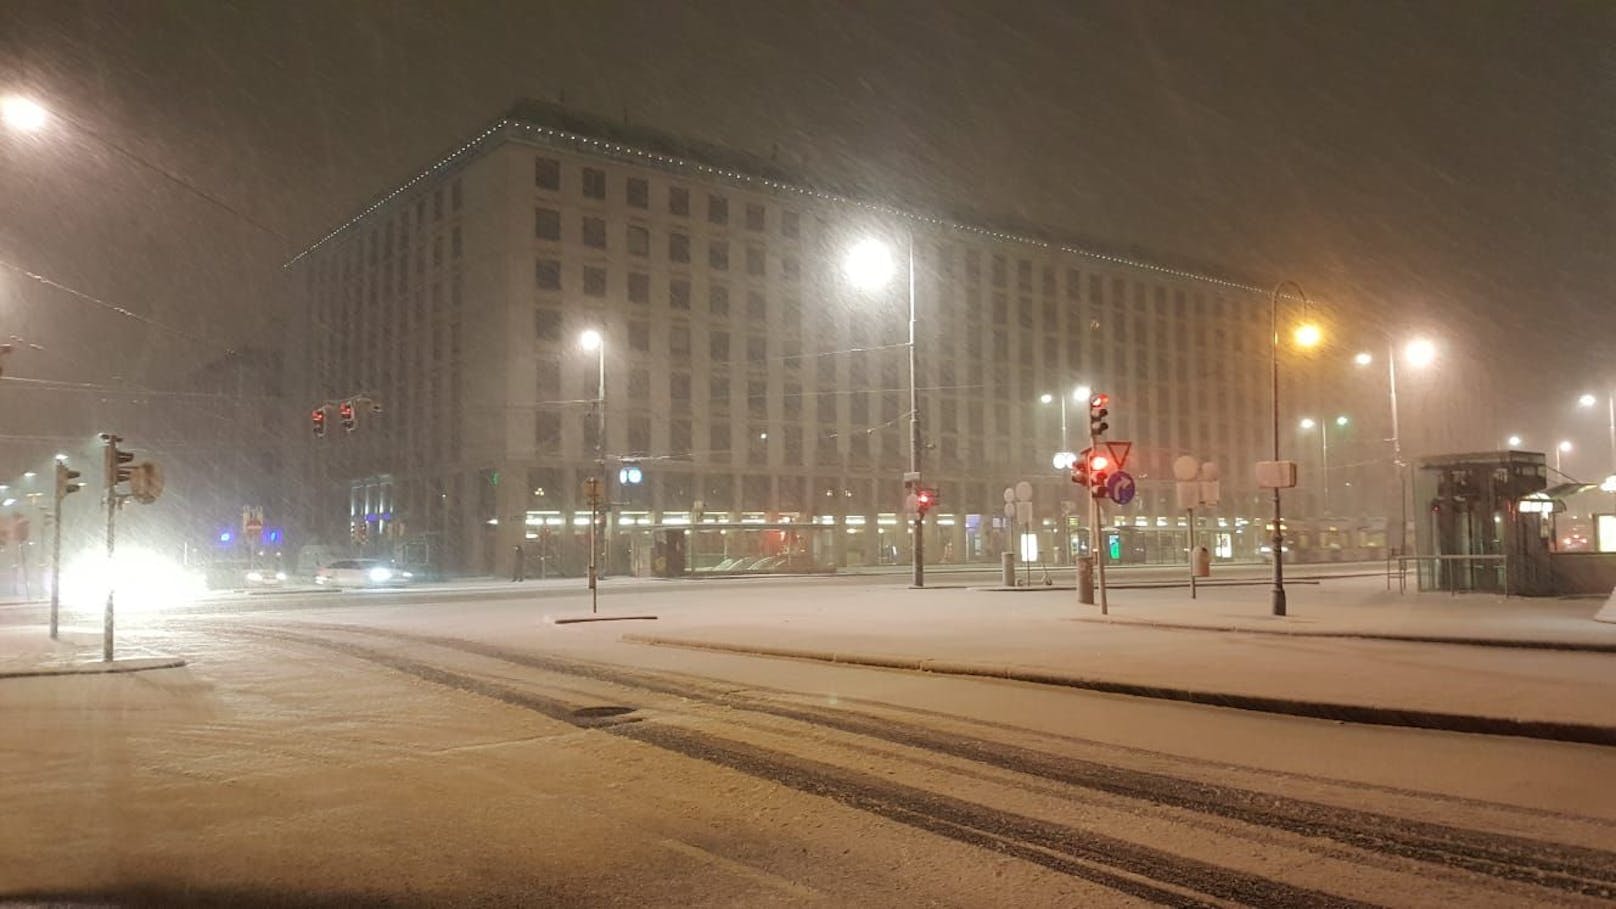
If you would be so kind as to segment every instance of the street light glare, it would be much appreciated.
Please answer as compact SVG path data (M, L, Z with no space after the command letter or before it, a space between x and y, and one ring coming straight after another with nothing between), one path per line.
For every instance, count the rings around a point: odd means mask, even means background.
M1360 352L1354 356L1354 363L1359 366L1369 366L1373 361L1373 356L1367 352Z
M1346 427L1350 422L1348 417L1344 415L1340 415L1335 420L1335 424L1339 427Z
M1295 343L1301 348L1312 348L1319 344L1322 339L1322 331L1316 323L1304 323L1295 329L1294 336Z
M581 347L587 351L594 351L600 348L603 342L603 338L600 332L594 329L588 329L581 333L579 341Z
M1080 385L1073 390L1072 397L1074 401L1080 402L1086 404L1092 396L1092 390L1090 386L1086 385Z
M1436 357L1436 347L1429 339L1418 338L1409 342L1405 348L1405 358L1410 365L1416 367L1424 367L1433 362Z
M891 250L885 242L872 238L866 238L853 245L847 255L843 265L844 274L853 284L863 289L875 289L885 286L890 280L896 269Z
M44 127L48 121L49 115L45 108L28 98L12 95L0 100L0 118L8 127L24 132L36 132Z
M1307 418L1303 418L1300 422L1300 428L1306 430L1310 430L1316 426L1316 421L1309 417Z
M1597 399L1592 393L1583 393L1578 400L1579 406L1584 407L1592 407L1597 403Z
M1510 435L1507 440L1507 444L1512 448L1518 448L1524 443L1521 437L1517 435Z
M1568 440L1562 441L1558 444L1558 450L1563 453L1570 453L1573 449L1573 444Z
M1048 393L1045 393L1040 396L1040 402L1044 404L1052 403L1054 399L1052 395Z

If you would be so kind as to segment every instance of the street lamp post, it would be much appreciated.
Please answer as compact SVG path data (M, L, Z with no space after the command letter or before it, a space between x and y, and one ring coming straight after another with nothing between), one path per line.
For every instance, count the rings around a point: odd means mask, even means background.
M1324 517L1328 517L1330 513L1330 494L1328 444L1329 423L1317 423L1311 418L1303 418L1300 423L1300 428L1304 430L1310 430L1316 427L1320 429L1321 447L1322 507ZM1349 421L1345 415L1336 417L1333 424L1340 427L1345 427Z
M597 536L597 527L604 523L600 502L606 487L605 469L606 393L604 358L604 340L601 332L595 329L589 329L580 334L580 345L584 350L597 352L597 393L594 405L596 420L595 455L596 470L594 487L596 491L591 502L591 529L589 575L588 583L591 591L597 587L599 571L598 555L605 538L604 527Z
M912 490L918 493L922 486L921 473L922 439L917 378L918 373L915 253L913 230L905 230L907 269L908 313L907 346L910 433L909 446L909 475ZM850 249L844 264L844 273L856 284L867 289L884 286L894 270L890 249L882 241L871 238L859 242ZM922 511L916 506L913 521L912 570L912 587L924 588L925 554Z
M1273 461L1280 462L1280 400L1279 337L1278 315L1281 292L1289 286L1302 301L1305 318L1308 303L1304 290L1294 281L1286 280L1276 285L1271 296L1271 385ZM1283 550L1284 539L1282 519L1281 490L1277 483L1272 490L1273 522L1271 541L1273 560L1271 611L1274 616L1286 616L1287 603L1283 580ZM1295 331L1295 342L1302 347L1312 347L1320 341L1320 332L1317 326L1305 321Z
M1387 354L1388 374L1388 395L1392 432L1390 440L1393 448L1393 462L1398 475L1400 520L1397 538L1400 555L1406 549L1408 528L1409 497L1408 466L1402 454L1396 368L1397 353L1394 341L1388 340ZM1422 337L1417 337L1406 344L1403 352L1408 364L1421 369L1434 361L1437 351L1434 342ZM1373 358L1369 353L1360 353L1355 358L1355 363L1360 366L1370 365Z
M1609 436L1612 462L1611 469L1611 476L1616 478L1616 388L1611 388L1607 400ZM1579 406L1591 408L1597 404L1597 398L1591 394L1583 394L1579 400Z
M1565 476L1562 469L1562 456L1572 451L1574 446L1572 442L1568 440L1563 440L1556 445L1555 456L1555 467L1556 473L1561 475L1562 479Z

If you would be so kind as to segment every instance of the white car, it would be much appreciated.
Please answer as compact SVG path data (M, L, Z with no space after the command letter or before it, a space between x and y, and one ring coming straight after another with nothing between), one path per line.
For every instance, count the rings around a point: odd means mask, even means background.
M339 560L317 570L315 584L335 588L374 588L407 586L413 579L412 573L395 568L388 561L377 559Z

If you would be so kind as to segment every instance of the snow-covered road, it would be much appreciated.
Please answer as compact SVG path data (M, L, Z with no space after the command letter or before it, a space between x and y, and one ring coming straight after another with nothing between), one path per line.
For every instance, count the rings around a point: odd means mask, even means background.
M1616 896L1616 749L1334 723L1021 684L623 644L624 624L558 626L510 601L197 615L144 628L143 645L186 655L187 668L121 676L0 680L0 706L8 731L0 750L0 899L51 896L167 904L720 905L1423 905L1508 906L1596 904ZM1251 642L1283 652L1292 642Z

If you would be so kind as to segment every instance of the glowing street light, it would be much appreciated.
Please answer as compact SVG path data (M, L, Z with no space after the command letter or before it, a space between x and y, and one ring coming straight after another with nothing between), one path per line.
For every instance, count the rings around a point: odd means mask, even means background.
M1373 355L1367 352L1358 352L1354 358L1354 363L1360 367L1370 365L1373 361Z
M49 112L37 102L22 96L12 95L0 100L0 121L10 128L23 132L33 133L42 130L50 119Z
M600 332L594 329L588 329L581 333L579 340L580 345L584 350L592 352L601 348L603 343L603 338Z
M1300 325L1294 330L1293 337L1297 346L1306 349L1310 349L1318 345L1322 339L1322 329L1315 323L1307 322Z
M1311 430L1317 425L1315 420L1307 416L1300 421L1300 428L1304 430Z
M1339 415L1334 422L1337 427L1344 427L1348 425L1350 421L1348 417L1344 415Z
M1562 453L1570 453L1573 449L1573 443L1567 440L1559 443L1557 447L1557 450Z
M843 274L856 286L865 290L874 290L887 286L896 271L896 264L889 245L876 238L866 238L853 245L847 253L843 263Z
M1435 360L1437 353L1435 344L1428 339L1422 337L1409 341L1405 347L1404 354L1409 365L1418 368L1422 368L1429 365Z
M1515 435L1508 436L1507 443L1511 449L1519 449L1523 442L1522 437Z
M1579 407L1589 408L1593 407L1597 402L1596 396L1590 393L1583 393L1578 400Z
M1568 440L1563 440L1556 445L1555 456L1555 472L1563 475L1562 465L1563 455L1567 454L1573 451L1573 443Z

